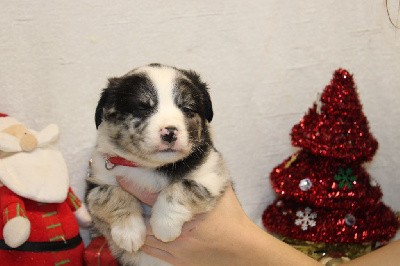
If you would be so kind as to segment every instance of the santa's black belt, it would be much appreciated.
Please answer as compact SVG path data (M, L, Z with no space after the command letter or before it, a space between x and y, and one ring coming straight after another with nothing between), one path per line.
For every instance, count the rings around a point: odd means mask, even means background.
M41 242L26 242L20 246L15 248L12 248L7 245L4 240L0 240L0 249L3 250L25 251L32 252L52 252L57 251L68 250L76 247L82 243L82 239L80 235L79 234L75 237L70 239L66 239L65 241Z

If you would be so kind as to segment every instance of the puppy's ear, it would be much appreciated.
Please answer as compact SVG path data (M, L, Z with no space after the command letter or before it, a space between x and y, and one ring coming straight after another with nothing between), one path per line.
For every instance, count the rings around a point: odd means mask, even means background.
M107 88L103 89L101 96L96 108L95 117L96 128L98 128L101 123L103 119L104 113L104 111L103 111L109 101L109 90L111 90L116 87L119 86L120 82L120 79L118 78L111 78L108 80L108 84Z
M208 90L205 90L204 93L204 109L205 117L209 123L210 121L211 123L213 116L213 111L211 99L209 94Z
M103 110L106 102L107 94L105 90L107 89L104 89L101 95L101 97L96 108L95 117L96 129L98 129L98 128L101 123L103 119Z
M199 75L195 72L191 70L182 70L186 76L190 79L195 86L198 87L201 92L202 96L201 99L202 97L203 114L207 121L211 122L213 118L213 111L211 99L209 92L209 89L206 83L201 80Z

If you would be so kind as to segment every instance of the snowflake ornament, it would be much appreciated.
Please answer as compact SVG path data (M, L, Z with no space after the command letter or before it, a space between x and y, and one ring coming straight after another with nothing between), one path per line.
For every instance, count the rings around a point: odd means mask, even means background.
M295 225L300 226L303 231L308 230L308 227L312 227L316 226L316 222L315 220L317 216L317 213L315 212L311 212L311 208L307 207L304 211L298 211L296 212L296 216L299 218L295 220Z
M338 172L339 173L335 175L334 178L337 181L339 181L339 188L342 189L346 186L348 189L352 189L353 187L353 182L356 181L356 177L353 175L352 170L351 168L348 168L345 170L341 168L340 168Z

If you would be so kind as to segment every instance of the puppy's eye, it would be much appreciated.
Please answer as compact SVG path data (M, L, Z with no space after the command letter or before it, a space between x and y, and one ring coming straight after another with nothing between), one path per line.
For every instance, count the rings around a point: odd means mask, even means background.
M195 115L194 114L196 113L196 110L194 108L187 106L183 107L181 107L181 110L187 115L191 117Z
M151 109L153 107L148 103L144 102L140 102L142 103L137 104L136 109L142 111L146 111Z
M136 109L136 110L143 111L147 111L152 110L155 106L155 102L150 98L149 98L145 100L138 100L135 105Z

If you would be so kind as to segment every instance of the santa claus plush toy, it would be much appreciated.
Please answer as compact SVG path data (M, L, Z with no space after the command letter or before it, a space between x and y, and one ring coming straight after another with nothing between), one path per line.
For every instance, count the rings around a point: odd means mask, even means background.
M59 133L58 126L50 125L39 132L29 129L15 119L0 113L0 251L0 265L75 265L82 265L83 244L79 232L79 224L86 227L90 225L91 219L85 207L69 187L69 179L66 164L61 154L55 146Z

